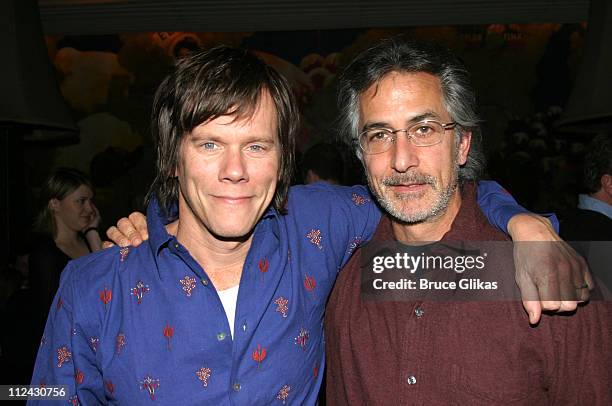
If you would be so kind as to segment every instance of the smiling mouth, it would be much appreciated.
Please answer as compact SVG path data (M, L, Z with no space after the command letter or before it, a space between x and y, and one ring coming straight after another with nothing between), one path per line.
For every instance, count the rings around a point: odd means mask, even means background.
M240 197L230 196L213 196L217 199L225 203L237 205L238 204L244 203L251 199L251 196Z
M420 192L429 184L425 183L412 183L408 184L401 184L389 185L388 187L393 190L397 192L402 192L406 193L413 192Z

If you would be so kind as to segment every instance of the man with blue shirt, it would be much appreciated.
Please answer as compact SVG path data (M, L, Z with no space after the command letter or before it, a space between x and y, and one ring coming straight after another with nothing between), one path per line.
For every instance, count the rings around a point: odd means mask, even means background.
M152 129L157 141L157 176L152 187L148 209L149 240L137 247L114 248L71 262L63 273L61 284L51 309L35 367L32 385L67 385L71 402L86 404L201 404L315 404L324 369L323 311L339 269L347 262L356 246L371 237L382 215L365 187L337 187L321 184L289 188L298 113L289 84L272 69L246 51L221 46L181 61L174 72L159 86L154 103ZM505 229L511 216L523 212L497 184L484 183L479 186L479 204L495 224ZM545 238L555 238L546 222L528 226ZM527 224L516 215L510 224L520 237ZM566 254L556 253L557 260Z

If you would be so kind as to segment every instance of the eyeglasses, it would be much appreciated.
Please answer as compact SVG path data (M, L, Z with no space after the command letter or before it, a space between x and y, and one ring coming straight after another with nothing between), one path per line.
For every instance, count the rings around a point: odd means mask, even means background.
M392 130L387 128L373 128L363 131L359 136L359 145L366 154L377 154L387 151L396 141L398 132L404 132L412 143L417 146L432 146L441 142L445 131L454 128L458 124L454 122L443 124L436 121L425 120L415 124L407 129Z

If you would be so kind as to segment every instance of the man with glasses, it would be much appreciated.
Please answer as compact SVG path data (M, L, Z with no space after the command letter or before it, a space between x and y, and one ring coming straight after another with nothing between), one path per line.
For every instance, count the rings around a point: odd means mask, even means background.
M610 404L609 376L610 354L610 307L605 303L595 302L578 309L575 317L544 316L537 327L530 327L520 304L501 294L501 287L512 288L515 282L507 277L512 266L512 248L481 259L484 269L476 274L487 281L464 278L465 254L457 271L436 268L424 276L423 265L411 279L393 276L404 266L393 260L408 253L423 264L449 248L454 241L504 241L506 236L490 226L477 205L474 184L482 165L478 152L479 136L474 94L465 67L446 49L396 38L382 42L358 55L345 70L339 84L344 128L364 165L372 193L386 212L368 245L358 250L338 277L326 309L327 405L482 404ZM549 301L580 293L587 288L579 282L568 291L549 292ZM462 300L462 289L470 292L469 300Z

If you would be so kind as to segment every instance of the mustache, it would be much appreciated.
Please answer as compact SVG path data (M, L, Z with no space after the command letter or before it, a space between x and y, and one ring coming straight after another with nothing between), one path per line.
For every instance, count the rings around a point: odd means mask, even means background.
M437 181L436 177L430 175L426 175L419 172L407 172L409 173L397 174L384 178L381 183L385 186L397 186L401 185L422 184L429 184L435 186Z

